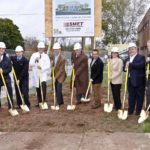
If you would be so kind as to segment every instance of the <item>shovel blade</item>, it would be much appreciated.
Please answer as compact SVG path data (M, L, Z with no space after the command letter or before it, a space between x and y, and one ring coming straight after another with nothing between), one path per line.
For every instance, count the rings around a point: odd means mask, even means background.
M75 110L75 107L77 106L73 105L68 105L67 108L67 110Z
M149 113L145 112L147 111L142 110L140 114L140 119L139 117L138 122L139 124L145 122L143 121L147 120L148 116L149 118Z
M15 109L9 109L9 114L10 112L11 116L15 116L19 115L18 111Z
M106 103L105 105L104 103L104 111L110 113L113 109L113 104L110 104Z
M118 110L118 115L117 113L118 118L122 120L126 120L128 116L128 111L124 110L125 111L121 110Z
M21 109L25 112L29 112L30 110L27 105L20 105Z
M81 101L84 102L89 102L90 100L90 98L85 99L87 98L81 98Z
M59 110L59 106L51 106L51 109L54 110Z
M45 110L49 109L48 108L48 106L46 102L42 103L39 103L39 105L40 109Z

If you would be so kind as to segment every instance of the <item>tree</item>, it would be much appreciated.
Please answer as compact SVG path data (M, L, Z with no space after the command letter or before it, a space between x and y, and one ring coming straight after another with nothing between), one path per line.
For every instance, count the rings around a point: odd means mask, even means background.
M105 32L105 36L103 41L105 44L112 43L125 43L131 41L136 41L137 31L137 27L141 18L145 12L145 9L147 4L150 0L103 0L103 18L102 27Z
M25 49L29 51L37 51L37 46L39 41L35 38L37 37L26 37L24 41L25 43Z
M0 18L0 41L2 41L6 43L7 50L8 49L16 49L14 48L18 45L20 45L24 47L24 40L20 32L18 27L14 24L12 20L8 19L4 19Z

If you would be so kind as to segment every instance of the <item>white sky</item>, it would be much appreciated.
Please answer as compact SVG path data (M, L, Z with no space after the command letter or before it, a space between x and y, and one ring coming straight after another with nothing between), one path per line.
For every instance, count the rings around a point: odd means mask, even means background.
M23 36L23 37L30 36L34 36L38 38L36 39L40 39L44 40L44 4L44 0L0 0L0 18L7 18L12 19L14 23L18 26Z

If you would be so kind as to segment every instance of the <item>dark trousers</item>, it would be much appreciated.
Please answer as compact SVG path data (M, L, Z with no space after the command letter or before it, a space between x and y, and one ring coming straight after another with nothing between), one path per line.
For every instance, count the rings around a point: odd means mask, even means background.
M147 107L150 103L150 77L147 82L146 88L146 92L147 102Z
M41 83L42 87L43 95L43 101L46 101L46 94L47 86L45 81ZM41 88L39 84L39 88L36 88L37 95L38 103L41 103L42 101Z
M111 83L112 94L113 96L114 101L114 105L116 110L121 109L122 106L121 101L120 94L121 96L121 84L113 84Z
M11 81L10 83L6 83L7 89L8 89L8 93L10 97L10 100L12 104L12 108L13 106L13 97L12 90ZM11 107L11 105L7 96L8 106L9 110ZM0 95L1 93L1 85L0 87Z
M128 110L130 114L134 113L135 108L136 106L136 112L138 115L141 111L143 104L144 98L145 86L143 85L137 87L133 87L131 83L130 78L128 80L128 88L129 96L128 94L129 98L128 96L129 107Z
M29 107L30 107L29 96L29 87L28 80L22 80L24 81L20 81L19 85L21 92L21 93L23 96L25 104ZM17 86L15 83L15 88L17 101L17 105L19 106L23 103L22 102L19 91L18 90Z
M58 106L59 105L64 103L63 99L62 90L62 83L59 83L56 79L55 86L56 94L57 102Z

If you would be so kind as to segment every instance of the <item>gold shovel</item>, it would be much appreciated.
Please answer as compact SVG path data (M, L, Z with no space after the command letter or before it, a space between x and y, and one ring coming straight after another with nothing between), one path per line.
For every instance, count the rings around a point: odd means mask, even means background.
M89 91L92 84L92 81L94 80L90 79L86 93L85 98L81 98L81 101L84 102L89 102L90 100L90 98L87 98L88 96Z
M38 67L38 75L40 86L41 95L42 99L42 102L40 103L39 104L40 109L45 110L49 109L48 108L48 104L45 102L44 101L43 92L41 80L40 73L40 69ZM39 64L38 65L39 67Z
M52 106L51 107L52 110L59 110L59 105L56 105L56 95L55 84L55 80L54 67L52 69L52 76L53 84L53 88L54 94L53 92L54 96L54 105Z
M139 120L138 118L138 123L143 123L149 116L149 111L148 111L150 107L150 103L147 109L147 110L142 109L140 115ZM146 79L147 81L148 79L150 66L148 63L146 70L147 70ZM145 93L145 109L146 107L146 91Z
M10 112L11 116L15 116L19 115L18 111L15 109L13 109L13 106L11 101L10 96L8 92L8 91L4 77L2 72L0 72L1 76L5 89L7 93L8 98L11 108L9 110L9 114Z
M118 118L122 120L126 120L128 116L128 112L129 111L125 110L125 104L127 89L128 75L128 68L127 68L125 80L124 96L123 99L122 109L119 109L118 111L118 115L117 113Z
M108 71L108 92L107 90L108 94L108 102L104 104L104 111L110 113L113 109L113 105L114 104L110 103L110 62L108 61L107 69Z
M71 99L71 105L69 105L67 106L67 110L75 110L75 107L77 106L73 105L73 98L74 88L75 74L74 68L73 67L72 74L72 86Z
M17 80L16 74L13 66L12 65L12 70L16 84L19 92L20 97L22 101L22 105L20 105L20 106L24 113L25 112L29 112L30 110L27 105L26 105L21 93L21 91L18 83Z

